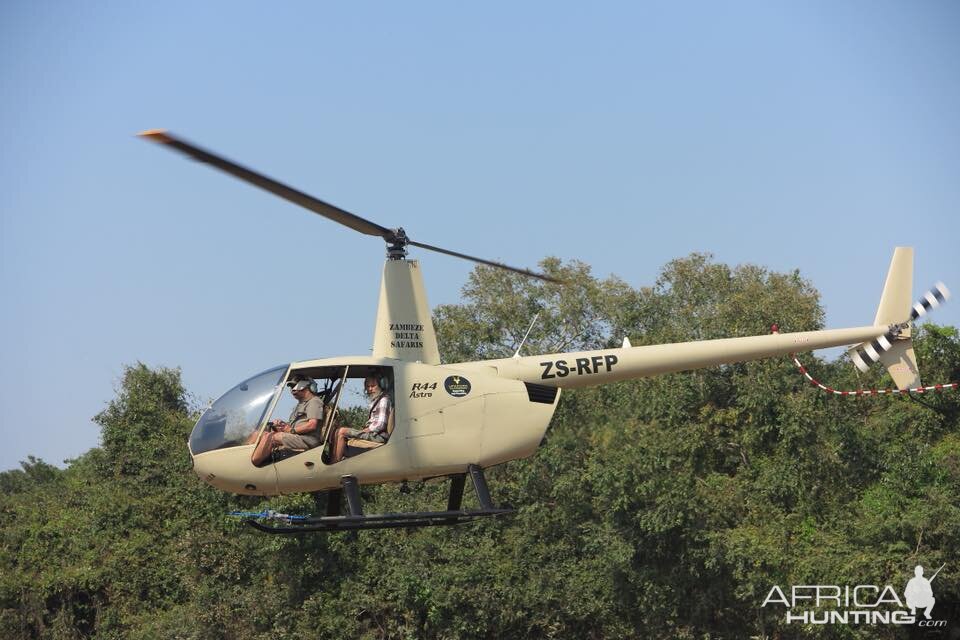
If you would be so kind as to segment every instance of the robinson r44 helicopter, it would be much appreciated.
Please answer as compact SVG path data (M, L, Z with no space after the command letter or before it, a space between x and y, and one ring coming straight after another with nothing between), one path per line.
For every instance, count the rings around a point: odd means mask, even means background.
M408 245L551 281L549 276L414 241L400 228L383 227L203 149L162 130L148 130L140 136L187 155L361 233L382 238L387 244L371 355L338 357L294 362L266 370L238 384L214 402L201 416L188 439L194 472L206 483L232 493L267 496L301 492L327 496L325 516L295 516L266 512L267 518L247 518L250 525L273 534L447 525L513 511L493 504L484 474L485 468L532 455L537 449L556 409L561 390L785 355L795 352L850 345L853 362L862 370L880 361L901 391L919 385L919 374L910 338L910 323L945 301L950 293L939 283L911 306L913 255L911 248L896 248L874 322L869 326L632 347L626 338L620 348L442 364L418 261L407 259ZM258 443L269 433L285 388L305 379L326 404L319 426L321 445L303 450L285 450L265 461L254 459ZM385 443L349 439L345 458L335 462L330 457L344 383L373 376L392 400ZM451 478L448 506L444 511L365 514L358 486L442 478ZM469 474L481 508L465 510L461 503ZM315 381L328 381L321 393ZM340 513L345 495L348 513Z

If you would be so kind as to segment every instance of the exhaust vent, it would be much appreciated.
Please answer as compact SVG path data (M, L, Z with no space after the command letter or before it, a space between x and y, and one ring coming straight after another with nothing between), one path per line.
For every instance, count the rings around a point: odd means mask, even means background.
M524 382L528 393L529 401L534 402L548 404L554 404L558 393L558 388Z

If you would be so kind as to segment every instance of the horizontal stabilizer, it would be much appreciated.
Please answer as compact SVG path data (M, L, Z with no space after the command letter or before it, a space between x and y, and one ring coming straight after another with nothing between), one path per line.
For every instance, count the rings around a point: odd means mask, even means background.
M912 344L912 340L907 339L896 342L891 349L881 355L880 362L884 365L898 389L903 390L922 386L915 354Z

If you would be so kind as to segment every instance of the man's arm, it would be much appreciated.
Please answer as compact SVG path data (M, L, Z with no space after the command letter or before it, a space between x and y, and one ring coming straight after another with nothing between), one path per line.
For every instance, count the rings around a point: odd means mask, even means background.
M290 431L295 434L302 435L308 434L316 430L319 422L317 418L311 418L313 419L301 420L290 428Z

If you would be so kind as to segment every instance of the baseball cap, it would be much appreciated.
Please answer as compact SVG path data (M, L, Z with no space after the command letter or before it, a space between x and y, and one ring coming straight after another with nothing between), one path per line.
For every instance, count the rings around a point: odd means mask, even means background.
M292 384L291 389L294 391L299 391L303 389L308 388L313 384L313 380L309 379L302 379Z

